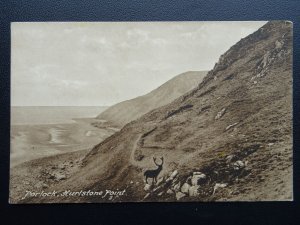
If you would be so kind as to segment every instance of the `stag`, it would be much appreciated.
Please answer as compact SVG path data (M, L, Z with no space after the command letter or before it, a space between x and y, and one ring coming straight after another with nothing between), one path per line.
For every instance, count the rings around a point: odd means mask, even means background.
M152 178L152 183L155 182L156 184L157 180L157 177L159 174L161 172L164 161L164 158L163 157L159 158L161 159L161 164L159 164L156 162L156 158L154 157L153 156L153 160L155 164L157 167L156 169L148 170L144 172L144 176L147 184L148 184L148 178Z

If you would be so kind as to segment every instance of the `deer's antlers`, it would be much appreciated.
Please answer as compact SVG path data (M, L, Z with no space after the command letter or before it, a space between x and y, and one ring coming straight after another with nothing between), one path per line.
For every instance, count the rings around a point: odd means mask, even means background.
M156 163L156 158L154 156L153 159L154 163L158 166L157 161Z
M154 163L158 166L159 166L163 165L164 159L163 157L159 158L161 159L161 164L159 164L156 162L156 158L154 157L153 156Z

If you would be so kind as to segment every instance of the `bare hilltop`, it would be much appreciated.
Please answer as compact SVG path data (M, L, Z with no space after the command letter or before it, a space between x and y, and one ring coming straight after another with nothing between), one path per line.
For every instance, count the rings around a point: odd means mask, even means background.
M110 122L117 126L123 126L128 123L138 118L144 114L156 108L160 107L169 103L196 87L202 80L207 73L207 71L190 71L178 75L173 78L162 85L156 89L145 95L119 103L110 107L99 115L98 114L97 119L105 120Z

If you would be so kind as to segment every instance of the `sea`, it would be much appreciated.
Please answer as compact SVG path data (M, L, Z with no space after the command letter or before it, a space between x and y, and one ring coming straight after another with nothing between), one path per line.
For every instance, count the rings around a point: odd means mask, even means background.
M73 123L76 122L72 119L81 118L94 118L109 107L106 106L11 106L11 125L26 125L49 124Z
M106 109L108 107L80 106L13 106L11 109L11 133L10 165L11 167L30 160L63 153L80 150L88 149L104 140L108 136L112 134L112 131L97 128L93 126L87 120L77 120L84 118L94 118Z

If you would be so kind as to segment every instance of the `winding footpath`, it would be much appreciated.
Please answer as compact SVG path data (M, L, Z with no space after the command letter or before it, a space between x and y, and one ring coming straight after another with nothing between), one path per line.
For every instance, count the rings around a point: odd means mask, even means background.
M130 158L129 162L133 165L139 167L140 167L139 163L134 159L135 152L137 148L139 140L141 139L142 135L141 133L140 135L138 135L135 141L134 141L130 156Z

